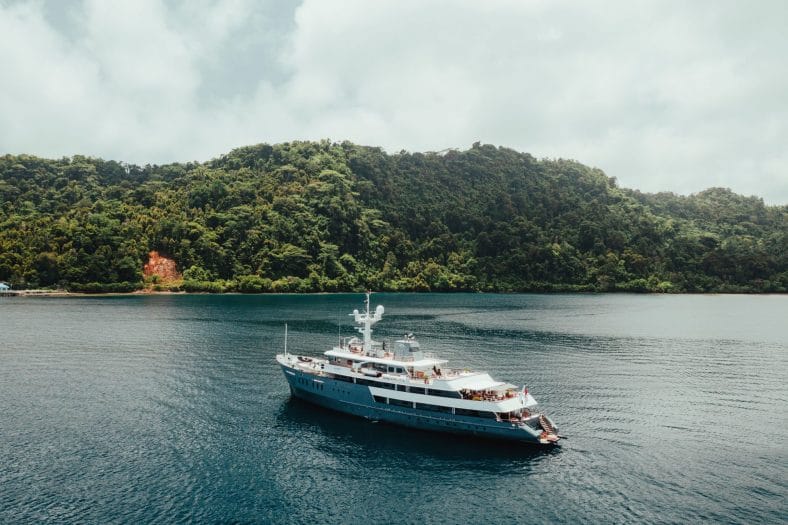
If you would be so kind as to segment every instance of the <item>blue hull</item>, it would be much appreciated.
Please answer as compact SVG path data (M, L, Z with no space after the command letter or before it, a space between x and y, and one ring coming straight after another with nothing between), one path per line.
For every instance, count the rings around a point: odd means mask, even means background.
M372 420L382 421L411 428L498 439L542 445L533 435L511 423L503 421L422 410L415 408L396 406L376 401L367 386L343 381L307 373L285 366L281 366L293 396L323 407Z

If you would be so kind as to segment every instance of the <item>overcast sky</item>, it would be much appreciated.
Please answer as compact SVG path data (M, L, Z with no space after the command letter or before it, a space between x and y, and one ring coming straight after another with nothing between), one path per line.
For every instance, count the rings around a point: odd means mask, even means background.
M81 154L141 164L210 159L243 144L327 138L381 146L391 152L466 149L475 141L510 147L540 157L571 158L602 169L625 187L690 194L715 185L764 197L767 203L788 204L788 1L558 1L308 0L301 2L248 0L129 1L77 0L31 1L0 0L0 153L29 153L48 157Z

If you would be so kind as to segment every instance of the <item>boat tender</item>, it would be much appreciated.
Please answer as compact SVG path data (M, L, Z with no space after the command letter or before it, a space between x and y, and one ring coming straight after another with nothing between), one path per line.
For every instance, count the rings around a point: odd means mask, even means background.
M370 313L370 294L366 293L365 312L354 311L352 315L363 338L356 337L340 339L339 345L325 352L323 358L288 354L285 334L285 352L276 356L293 396L327 408L370 419L421 429L502 439L540 445L555 445L560 439L557 427L539 408L536 401L526 388L494 380L488 373L448 367L447 361L424 351L411 333L392 343L380 342L372 340L372 326L383 318L384 308L380 306Z

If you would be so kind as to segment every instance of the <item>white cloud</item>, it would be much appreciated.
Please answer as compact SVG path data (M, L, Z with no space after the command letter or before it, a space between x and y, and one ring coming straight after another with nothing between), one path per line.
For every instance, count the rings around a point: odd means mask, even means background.
M625 185L648 191L694 192L713 185L728 186L741 193L763 195L768 202L788 202L788 159L784 150L788 128L788 71L783 60L788 44L782 25L788 11L783 2L746 5L742 2L606 2L306 1L298 7L238 0L186 2L139 1L110 3L90 0L78 5L77 28L66 31L47 15L48 4L0 4L0 150L54 156L82 153L140 163L210 158L242 144L328 137L412 151L465 147L478 140L530 152L536 156L569 157L601 168Z

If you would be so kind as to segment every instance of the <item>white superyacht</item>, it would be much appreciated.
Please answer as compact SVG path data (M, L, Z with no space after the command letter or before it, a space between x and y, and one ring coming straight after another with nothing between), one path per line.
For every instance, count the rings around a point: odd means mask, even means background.
M276 355L294 396L327 408L367 418L415 428L523 442L539 445L555 445L560 439L556 425L539 409L536 401L526 388L496 381L488 373L447 367L447 361L423 352L411 333L394 342L391 348L372 339L372 325L381 320L384 310L381 305L370 313L370 293L366 294L366 312L354 311L352 315L363 338L343 338L339 345L325 352L323 357L293 355L286 352Z

